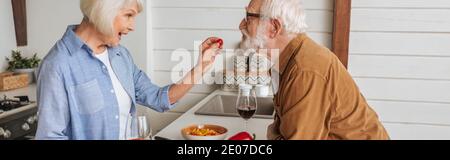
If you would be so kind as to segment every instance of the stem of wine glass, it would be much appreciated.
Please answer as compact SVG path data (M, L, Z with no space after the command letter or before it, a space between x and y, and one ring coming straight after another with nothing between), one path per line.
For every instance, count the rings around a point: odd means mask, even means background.
M245 131L249 132L248 131L248 119L246 119L245 122Z
M153 131L150 124L149 123L149 128L148 126L149 132L149 138L148 136L149 140L154 140L153 137L153 132L151 131Z

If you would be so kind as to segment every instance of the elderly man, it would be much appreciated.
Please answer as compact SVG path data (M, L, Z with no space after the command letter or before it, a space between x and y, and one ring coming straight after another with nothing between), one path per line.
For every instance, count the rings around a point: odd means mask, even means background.
M330 50L316 43L305 34L307 26L305 22L305 14L301 0L252 0L247 8L247 16L241 23L240 28L243 34L242 48L265 49L269 50L269 55L273 60L276 53L270 50L278 49L280 54L271 72L273 81L276 116L273 124L268 127L268 138L277 140L282 139L296 140L300 139L305 140L369 139L384 140L389 139L387 132L380 122L376 113L371 109L347 70Z

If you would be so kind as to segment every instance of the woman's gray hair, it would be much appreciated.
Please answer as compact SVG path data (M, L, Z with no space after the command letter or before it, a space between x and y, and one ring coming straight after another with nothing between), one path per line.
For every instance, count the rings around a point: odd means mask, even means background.
M114 27L113 25L115 17L117 16L120 10L131 5L137 4L139 13L143 10L143 4L142 0L80 0L80 8L85 18L86 18L102 33L110 36L114 34Z
M308 27L306 23L306 16L305 11L303 7L303 0L264 0L263 4L261 8L262 15L269 17L267 18L281 19L284 27L287 32L293 34L305 33Z

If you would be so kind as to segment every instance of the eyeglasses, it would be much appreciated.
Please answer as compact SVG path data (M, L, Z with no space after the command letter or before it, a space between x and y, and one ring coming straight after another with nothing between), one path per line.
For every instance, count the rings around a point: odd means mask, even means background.
M261 18L262 16L262 15L258 13L254 13L246 12L246 17L248 20L248 17L252 17Z
M263 16L262 15L258 13L254 13L246 12L246 15L244 19L247 25L248 23L249 25L249 17L262 18Z

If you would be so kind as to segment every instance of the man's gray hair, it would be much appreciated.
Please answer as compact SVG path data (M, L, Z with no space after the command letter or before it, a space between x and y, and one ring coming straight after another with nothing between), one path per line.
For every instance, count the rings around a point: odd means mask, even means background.
M270 18L278 19L282 20L283 25L286 31L290 34L294 34L305 33L308 27L306 23L306 16L305 11L303 7L303 0L264 0L261 10L262 14Z

